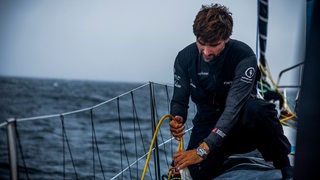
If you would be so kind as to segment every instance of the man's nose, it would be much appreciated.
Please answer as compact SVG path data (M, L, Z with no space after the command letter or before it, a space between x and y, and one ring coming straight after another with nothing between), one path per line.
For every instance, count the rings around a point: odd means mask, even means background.
M203 53L206 55L212 54L212 53L209 47L205 46L203 48Z

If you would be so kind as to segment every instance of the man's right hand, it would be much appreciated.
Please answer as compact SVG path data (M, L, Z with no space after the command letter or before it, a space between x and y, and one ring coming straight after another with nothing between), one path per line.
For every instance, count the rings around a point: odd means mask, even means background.
M185 126L183 124L183 117L179 116L175 116L175 120L171 120L169 124L170 128L170 130L172 134L175 138L176 140L180 140L180 138L186 133L184 132Z

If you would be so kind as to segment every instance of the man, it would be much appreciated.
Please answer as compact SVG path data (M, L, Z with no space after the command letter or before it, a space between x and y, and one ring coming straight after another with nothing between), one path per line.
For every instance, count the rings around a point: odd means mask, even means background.
M256 82L259 77L256 58L254 53L250 47L244 43L230 38L232 33L233 21L231 14L227 8L218 4L202 7L194 20L193 31L196 37L196 42L189 45L179 52L176 58L174 66L174 92L171 104L171 114L175 116L175 121L170 121L170 131L177 140L184 135L184 124L186 120L189 100L189 95L197 107L197 113L193 120L193 128L187 150L174 154L174 162L177 169L188 168L193 179L211 179L216 176L225 160L232 154L249 152L255 149L259 150L266 161L272 161L275 167L281 169L283 179L292 177L292 170L288 157L290 150L290 144L283 132L282 127L277 117L277 112L274 105L256 97Z

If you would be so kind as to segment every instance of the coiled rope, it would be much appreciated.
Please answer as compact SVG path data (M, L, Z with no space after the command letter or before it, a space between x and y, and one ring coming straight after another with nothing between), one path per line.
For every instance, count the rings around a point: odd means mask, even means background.
M148 165L151 155L153 149L154 143L157 137L158 132L163 121L168 117L172 119L173 120L175 120L174 116L173 116L170 114L164 114L166 115L162 116L158 123L153 136L148 153L148 154L145 165L144 166L143 172L141 178L141 180L145 180L144 179ZM181 151L183 148L183 138L181 137L179 141L178 147L178 151Z
M265 69L261 63L259 65L262 72L267 75L267 76L272 83L272 84L275 89L282 97L284 101L283 108L284 106L284 109L289 113L287 113L288 115L281 119L280 120L281 123L286 123L284 122L295 117L297 117L297 116L290 108L287 102L287 100L285 96L283 94L279 89L278 86L273 79L271 75L270 69L268 64L266 60L266 64L267 68Z

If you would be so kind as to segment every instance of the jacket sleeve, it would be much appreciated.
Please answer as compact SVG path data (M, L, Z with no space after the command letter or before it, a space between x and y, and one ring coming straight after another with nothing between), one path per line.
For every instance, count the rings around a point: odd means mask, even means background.
M170 113L174 116L178 115L183 117L184 121L186 121L187 116L189 99L190 93L190 86L189 88L190 80L188 70L188 66L186 60L183 56L181 52L177 55L177 56L175 60L174 67L174 87L173 96L171 102Z
M257 62L255 56L249 56L241 61L236 67L235 71L235 75L233 79L231 87L226 100L225 108L217 123L215 127L209 135L209 136L203 140L207 143L210 148L210 150L221 145L225 136L227 136L231 128L234 126L238 119L240 111L243 106L250 96L255 84L255 78L257 70Z

